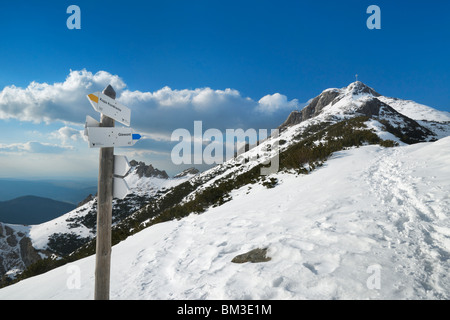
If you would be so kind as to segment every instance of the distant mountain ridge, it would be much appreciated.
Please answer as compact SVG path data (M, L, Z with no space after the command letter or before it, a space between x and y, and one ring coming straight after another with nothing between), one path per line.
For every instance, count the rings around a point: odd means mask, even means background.
M76 206L72 204L38 196L23 196L10 200L0 202L0 221L5 223L30 225L42 223L53 219L74 209Z
M6 201L23 196L32 195L40 197L49 198L59 201L76 204L86 197L89 193L95 193L97 187L95 178L90 181L60 180L42 180L22 179L0 178L0 201Z

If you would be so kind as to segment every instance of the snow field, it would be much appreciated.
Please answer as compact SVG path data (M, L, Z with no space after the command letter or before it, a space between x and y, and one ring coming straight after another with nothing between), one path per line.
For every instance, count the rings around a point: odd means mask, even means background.
M178 221L172 221L152 226L113 247L112 262L111 299L450 299L449 267L450 249L450 223L449 219L450 197L450 137L433 142L385 149L378 146L369 146L338 152L320 168L308 175L281 173L274 175L279 181L275 188L269 190L260 184L245 186L231 193L233 200L199 215L193 214ZM95 257L92 256L0 290L0 299L93 299ZM232 257L252 249L266 247L271 260L264 263L231 264ZM70 280L78 275L79 285L71 289Z

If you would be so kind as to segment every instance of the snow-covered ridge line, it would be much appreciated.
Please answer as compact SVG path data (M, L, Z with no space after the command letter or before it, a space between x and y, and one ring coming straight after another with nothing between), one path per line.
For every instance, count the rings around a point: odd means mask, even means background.
M405 116L390 109L389 103L392 99L384 97L371 88L359 81L340 89L336 88L325 89L319 96L310 100L310 104L303 109L300 118L297 123L280 126L281 132L277 138L271 137L240 156L229 160L200 174L192 179L192 183L200 183L204 184L187 197L185 201L193 199L197 193L212 185L226 176L238 174L246 171L262 163L269 163L272 158L277 155L272 146L278 146L278 153L282 152L298 141L293 138L300 135L310 126L325 123L333 124L360 115L367 115L375 106L376 115L368 114L378 121L378 125L372 125L371 129L375 130L380 137L388 137L392 140L402 143L399 138L387 132L379 121L384 121L394 128L404 129L411 125ZM450 125L441 129L438 135L429 137L429 139L450 135ZM423 130L423 135L428 134L427 130L429 126L420 127L420 123L418 130ZM378 99L382 102L373 103L373 99ZM243 159L252 159L244 164ZM435 109L437 115L441 113ZM395 108L400 104L396 103ZM292 113L299 113L297 110Z
M401 113L410 118L417 121L444 122L450 121L450 112L441 111L419 103L415 102L411 100L403 100L401 99L382 96L378 97L378 99L387 104L391 106L400 113Z

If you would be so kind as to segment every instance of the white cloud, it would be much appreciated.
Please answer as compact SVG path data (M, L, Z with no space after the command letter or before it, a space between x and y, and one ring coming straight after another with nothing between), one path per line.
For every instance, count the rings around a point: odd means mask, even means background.
M258 105L257 109L259 112L271 114L279 110L285 109L286 110L293 110L299 108L299 103L297 99L295 99L288 101L286 96L278 93L273 94L265 96L258 101Z
M174 90L167 86L154 92L146 92L125 90L118 99L120 101L125 104L133 104L146 103L150 106L156 107L160 110L164 110L185 108L203 111L213 108L214 109L226 105L231 101L235 102L240 100L245 102L249 102L253 100L243 98L237 90L230 89L220 90L214 90L208 87L191 90L192 89Z
M11 85L4 88L0 93L0 119L14 118L23 121L31 121L36 123L61 121L65 123L83 123L86 114L95 114L86 97L90 93L103 90L110 83L116 91L118 100L132 109L132 124L137 129L158 134L170 132L177 128L187 128L196 120L202 120L206 126L216 128L259 127L262 121L267 126L268 120L272 120L272 126L280 125L272 116L279 111L283 111L282 120L287 117L289 111L298 107L298 99L288 101L286 96L278 93L264 96L258 102L248 97L243 97L240 92L234 89L215 90L208 87L202 88L176 90L166 86L154 92L131 91L126 89L126 84L119 76L103 71L93 73L84 69L80 71L71 71L64 82L46 83L31 82L25 89ZM60 132L64 137L69 133Z
M273 116L277 109L261 108L260 104L248 97L243 97L236 89L215 90L208 87L204 88L176 90L167 86L154 92L145 92L124 90L118 98L120 102L130 107L132 111L131 126L137 129L155 134L170 136L170 132L178 128L192 129L194 121L201 120L205 129L214 128L221 130L228 128L261 128L276 127L285 120L288 114L287 107L295 108L297 104L296 100L283 103L283 114L277 118Z
M66 126L63 127L55 131L50 133L50 137L52 138L61 140L64 145L71 141L76 141L80 139L83 140L84 135L84 131L82 131Z
M37 142L35 141L30 141L25 143L4 144L0 144L0 153L28 153L57 154L73 149L67 146L61 146L53 144Z
M96 91L100 91L110 83L118 90L122 90L127 85L116 75L112 75L104 71L100 71L94 74L85 70L77 71L71 71L64 82L59 82L52 84L32 82L25 88L17 87L13 85L5 87L0 93L0 119L7 119L12 118L24 121L31 121L36 123L58 121L77 123L81 122L86 113L92 109L87 100L85 95Z

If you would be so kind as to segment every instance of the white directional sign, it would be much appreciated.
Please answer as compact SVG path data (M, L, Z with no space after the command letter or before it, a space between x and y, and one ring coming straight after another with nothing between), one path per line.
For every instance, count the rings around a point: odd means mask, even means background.
M113 197L121 199L125 198L127 194L129 194L131 190L126 182L123 178L128 172L131 168L126 156L118 155L114 155L114 174L115 176L113 182Z
M90 148L120 147L133 146L141 137L141 134L134 134L131 128L121 127L87 127L87 132Z
M113 184L113 196L114 198L123 199L125 198L128 193L129 195L130 190L125 180L121 178L114 177Z
M130 126L131 110L127 107L121 104L115 100L111 98L100 92L96 92L87 96L91 104L96 111L105 115L127 126Z
M85 136L88 136L88 133L87 128L90 127L99 127L100 125L100 123L96 120L93 118L89 116L86 116L85 128L84 133Z
M124 177L128 172L131 168L126 156L118 155L114 155L114 175L121 176L119 177Z

